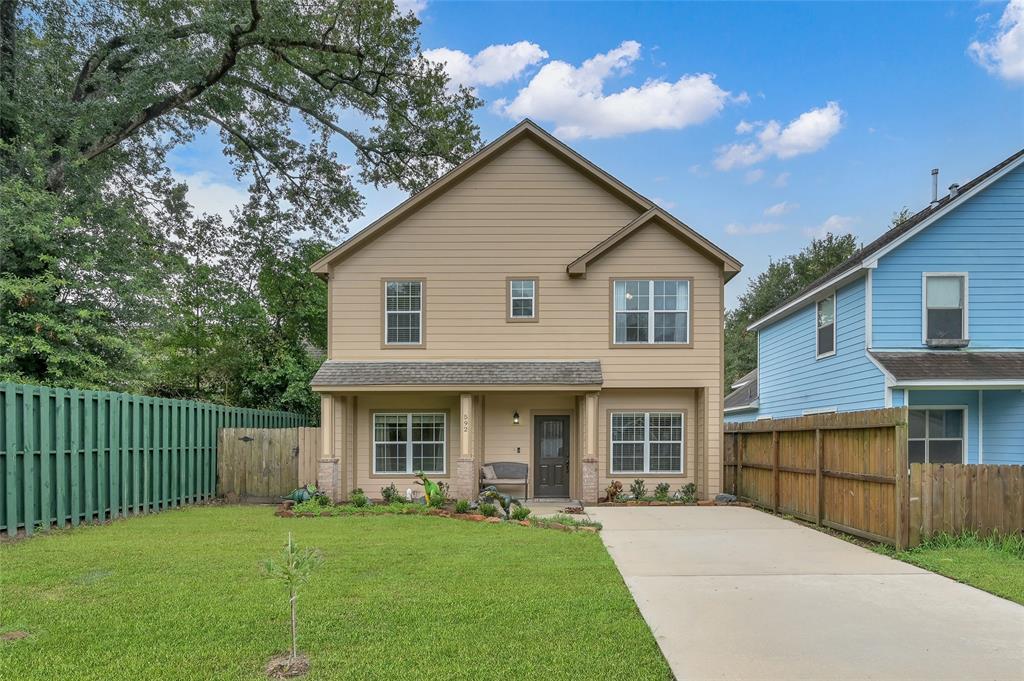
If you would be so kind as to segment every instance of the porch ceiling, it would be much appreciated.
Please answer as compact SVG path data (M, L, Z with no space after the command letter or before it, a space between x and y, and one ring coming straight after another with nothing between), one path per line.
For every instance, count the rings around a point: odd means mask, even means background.
M323 364L311 381L313 389L376 387L407 387L411 389L465 387L496 387L505 389L540 388L599 388L604 381L600 361L594 360L578 361L349 361L327 360Z

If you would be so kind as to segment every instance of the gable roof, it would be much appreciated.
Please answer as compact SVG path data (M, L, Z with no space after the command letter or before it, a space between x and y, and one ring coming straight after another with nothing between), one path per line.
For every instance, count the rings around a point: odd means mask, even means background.
M567 273L571 276L584 276L588 265L618 245L640 229L650 224L658 224L675 236L693 246L712 259L722 262L725 272L725 282L729 280L738 273L742 266L740 262L719 248L688 226L658 206L653 206L635 219L596 245L567 266Z
M939 219L968 199L974 196L1012 170L1024 163L1024 149L1021 149L1002 161L961 186L955 194L948 194L884 233L872 242L858 250L846 260L805 287L799 292L785 300L765 315L751 324L747 330L756 330L794 310L815 295L826 289L832 288L860 275L861 270L874 266L878 259Z
M522 139L530 139L629 205L644 213L656 208L655 204L585 158L529 119L525 119L516 125L418 193L412 196L310 265L311 271L325 278L331 265L358 250L397 224L404 218L442 195ZM729 267L734 265L738 271L740 263L693 230L659 208L665 219L677 223L694 243Z
M756 368L739 379L733 385L734 390L724 398L724 409L726 413L758 409L758 371Z

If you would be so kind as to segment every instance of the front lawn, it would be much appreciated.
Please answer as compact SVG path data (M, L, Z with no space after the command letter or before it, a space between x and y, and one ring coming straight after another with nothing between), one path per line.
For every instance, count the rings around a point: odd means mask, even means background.
M276 518L269 507L226 506L193 508L53 534L0 546L0 632L25 631L27 638L0 641L0 665L6 678L45 679L261 679L266 660L288 648L288 602L281 586L260 577L259 560L278 555L289 530L299 544L319 547L326 559L299 597L300 646L312 663L309 679L575 679L592 677L670 679L668 667L598 536L516 526L461 522L424 516L374 516L319 518Z
M938 535L927 540L919 546L909 550L897 552L888 548L883 551L897 558L1024 605L1024 536L1018 535L985 538L969 533L960 536Z

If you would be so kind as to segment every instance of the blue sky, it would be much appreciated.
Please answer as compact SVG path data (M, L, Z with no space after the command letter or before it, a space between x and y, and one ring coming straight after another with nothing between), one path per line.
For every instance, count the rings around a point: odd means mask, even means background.
M968 179L1024 146L1024 1L974 3L715 3L474 3L403 0L420 15L423 48L487 103L475 116L487 141L528 115L610 173L657 202L741 260L745 270L726 289L730 305L768 261L795 252L824 229L852 233L865 243L884 231L893 212L905 205L916 211L930 199L930 168L940 167L940 188ZM172 155L172 168L191 185L190 195L198 207L220 211L243 196L224 162L215 136L211 135ZM368 190L366 216L352 228L359 228L405 198L397 189Z

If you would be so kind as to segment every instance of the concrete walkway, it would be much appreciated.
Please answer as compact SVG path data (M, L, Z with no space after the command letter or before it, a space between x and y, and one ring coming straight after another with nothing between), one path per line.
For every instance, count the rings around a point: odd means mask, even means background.
M788 521L743 507L629 508L592 507L587 511L604 525L602 537L678 679L929 679L1024 680L1024 607Z

